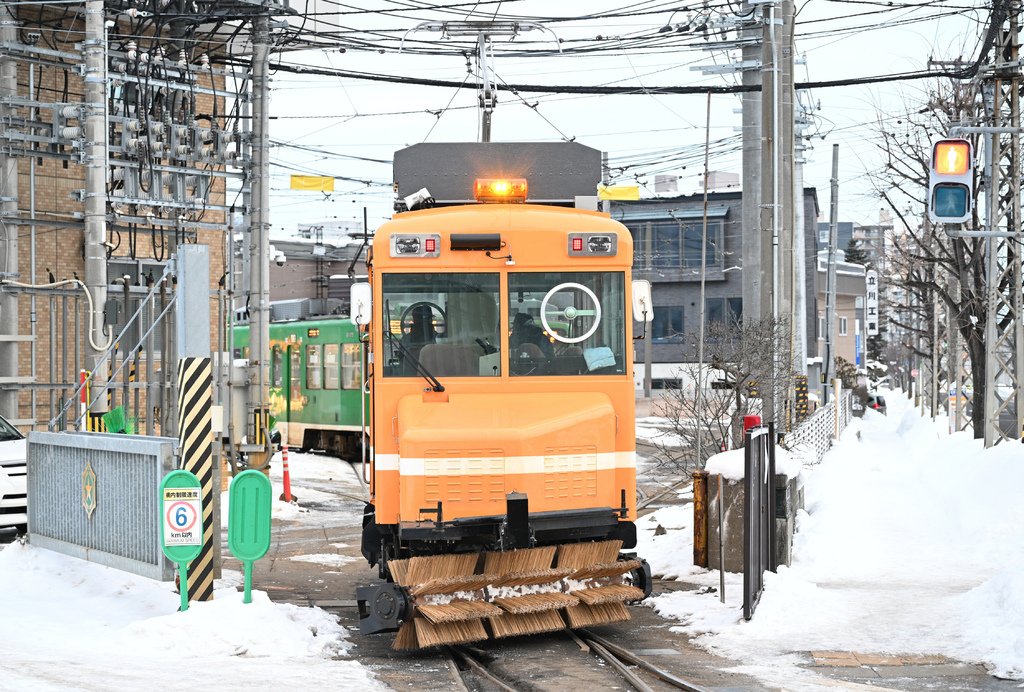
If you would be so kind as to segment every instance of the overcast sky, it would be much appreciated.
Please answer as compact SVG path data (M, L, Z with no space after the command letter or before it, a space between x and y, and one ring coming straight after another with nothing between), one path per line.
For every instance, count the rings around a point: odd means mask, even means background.
M403 85L328 76L297 75L279 71L273 77L271 134L275 145L271 220L276 235L301 223L362 218L366 206L371 230L391 214L391 164L343 157L359 157L389 162L395 150L420 142L476 141L480 134L475 90ZM633 16L546 23L552 31L525 31L513 43L497 38L495 68L498 80L513 84L660 86L735 85L738 75L705 75L692 67L740 60L738 51L700 50L715 43L716 37L677 33L673 49L653 48L645 39L670 22L675 28L692 15L682 3L538 2L501 2L500 13L536 17L567 17L633 10ZM642 194L653 194L655 174L677 175L681 194L698 190L703 161L707 99L706 95L568 95L500 92L492 128L492 141L556 140L570 138L608 153L611 164L634 164L619 181L628 184L639 174ZM959 10L947 0L913 3L809 0L798 8L797 29L798 83L885 75L927 68L928 59L975 58L988 9ZM815 106L804 184L817 188L823 221L828 215L832 143L840 144L840 220L875 224L881 204L866 174L877 169L879 160L870 141L880 113L886 128L899 131L904 113L919 109L924 80L814 89L801 94L802 103ZM473 49L466 39L452 37L443 44L449 54L430 57L414 50L442 37L435 30L410 33L403 53L395 50L396 38L422 20L464 17L489 19L498 4L481 2L446 14L432 13L316 15L327 23L314 27L329 31L340 25L361 29L345 34L372 47L290 52L275 60L346 70L461 82L467 78L467 60L458 52ZM715 94L711 104L711 170L740 173L738 94ZM306 172L337 176L334 194L288 191L289 174ZM599 46L593 54L556 53L552 32L567 46ZM339 2L309 2L311 12L336 12ZM509 56L508 50L551 48L549 55ZM730 16L730 6L724 3L712 12L714 17Z

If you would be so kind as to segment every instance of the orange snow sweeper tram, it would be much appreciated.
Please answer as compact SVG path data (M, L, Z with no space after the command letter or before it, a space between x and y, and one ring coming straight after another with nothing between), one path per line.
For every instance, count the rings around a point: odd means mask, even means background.
M362 553L388 583L358 588L361 632L398 631L394 648L409 649L585 626L630 619L625 603L640 600L651 593L648 563L622 551L636 546L636 485L632 325L651 317L649 283L631 281L632 243L628 230L605 213L574 208L573 183L594 195L600 174L600 152L577 144L418 145L395 155L401 196L403 152L411 152L423 170L401 212L376 231L369 260L369 283L352 286L352 316L366 331L370 357L370 500L364 518ZM580 184L578 171L543 172L566 165L587 171L592 177ZM521 173L516 177L474 177L486 169ZM424 183L454 190L442 198L418 187ZM440 176L446 166L464 169L460 175Z

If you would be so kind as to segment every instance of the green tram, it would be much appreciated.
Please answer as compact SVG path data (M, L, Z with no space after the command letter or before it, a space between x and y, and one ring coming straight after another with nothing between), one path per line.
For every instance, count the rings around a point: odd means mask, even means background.
M367 402L361 394L363 375L362 353L357 330L347 317L336 317L271 323L269 340L271 352L270 367L269 406L283 444L298 450L322 450L351 461L360 459L359 443L363 419L359 401ZM237 325L234 330L234 358L249 358L249 325Z

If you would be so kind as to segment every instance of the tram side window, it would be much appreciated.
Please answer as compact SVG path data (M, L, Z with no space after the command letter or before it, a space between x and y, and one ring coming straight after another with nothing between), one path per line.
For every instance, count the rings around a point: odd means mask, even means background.
M300 346L293 346L289 348L291 365L290 368L290 399L296 399L301 396L301 355Z
M281 348L278 345L272 348L271 373L271 381L273 387L281 387L283 382L283 356Z
M340 348L339 344L328 344L324 346L324 389L335 390L339 388L340 375L339 364L339 352Z
M362 385L361 358L360 345L356 343L347 343L342 345L341 362L341 387L344 389L359 389Z
M323 344L311 344L306 347L306 389L317 390L322 388L323 371L322 366L323 359L322 356Z

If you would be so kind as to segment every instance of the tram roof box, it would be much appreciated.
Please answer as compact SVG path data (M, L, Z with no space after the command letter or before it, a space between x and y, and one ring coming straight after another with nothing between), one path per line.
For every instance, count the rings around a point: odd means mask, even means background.
M479 178L526 178L528 185L528 202L573 207L577 197L593 197L601 180L602 166L602 151L574 142L497 142L471 143L421 143L397 151L394 156L394 175L397 197L400 201L426 187L437 206L476 203L473 194L474 181Z

